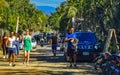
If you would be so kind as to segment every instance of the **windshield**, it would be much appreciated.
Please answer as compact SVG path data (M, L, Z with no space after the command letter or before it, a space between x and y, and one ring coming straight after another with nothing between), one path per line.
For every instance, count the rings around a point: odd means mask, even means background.
M80 43L81 42L85 41L92 42L97 42L96 38L94 34L95 33L85 32L79 32L78 34L77 32L77 37Z

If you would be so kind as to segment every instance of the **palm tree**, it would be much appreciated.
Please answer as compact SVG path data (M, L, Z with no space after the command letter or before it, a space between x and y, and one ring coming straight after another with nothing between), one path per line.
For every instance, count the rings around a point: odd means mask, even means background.
M4 0L0 0L0 6L7 7L9 7L9 4Z
M70 6L68 12L67 11L67 16L69 19L67 28L67 30L69 26L73 24L71 24L72 22L72 18L75 18L77 13L77 8L73 6Z
M77 12L78 12L76 7L72 6L70 6L66 5L63 10L66 12L62 13L61 17L60 15L60 20L64 19L68 19L68 21L66 21L67 23L66 29L68 29L68 26L69 28L72 24L72 18L74 17L75 19Z

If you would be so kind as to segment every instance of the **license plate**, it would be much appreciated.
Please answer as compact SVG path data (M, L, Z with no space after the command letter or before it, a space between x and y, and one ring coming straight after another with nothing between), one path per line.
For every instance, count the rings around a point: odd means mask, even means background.
M89 52L83 52L83 55L89 55Z

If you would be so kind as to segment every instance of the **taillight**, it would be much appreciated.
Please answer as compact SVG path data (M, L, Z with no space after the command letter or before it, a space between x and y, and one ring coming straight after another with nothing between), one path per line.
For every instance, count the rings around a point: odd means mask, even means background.
M95 54L93 54L93 57L96 58L98 56Z
M115 58L118 60L116 61L120 63L120 57Z
M104 55L106 59L107 58L109 57L109 53L105 53Z

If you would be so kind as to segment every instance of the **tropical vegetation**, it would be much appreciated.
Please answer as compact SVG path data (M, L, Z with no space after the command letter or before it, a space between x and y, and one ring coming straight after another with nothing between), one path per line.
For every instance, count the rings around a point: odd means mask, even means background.
M0 3L0 28L6 29L10 31L16 30L16 24L18 19L19 21L19 31L17 32L21 32L28 28L33 30L35 31L42 30L44 31L45 26L47 23L48 16L44 15L44 13L43 12L36 9L35 6L36 5L30 4L30 0L1 0ZM20 17L19 18L19 19L16 18Z
M63 31L65 32L68 28L71 24L72 26L72 18L73 16L76 20L76 24L74 25L76 25L78 29L84 30L89 29L93 31L97 34L99 38L103 38L106 34L107 36L108 29L112 28L116 29L117 35L119 35L120 33L120 20L119 22L120 18L119 14L120 12L120 1L118 0L66 0L66 2L64 2L58 7L57 8L55 13L51 13L53 14L49 17L49 22L52 27L53 25L53 28L60 29L58 30ZM118 37L119 38L120 40L120 37Z
M118 36L119 34L120 35L120 15L119 17L120 9L120 1L118 0L66 0L65 2L61 3L61 5L56 8L56 12L52 13L51 14L50 16L46 16L42 11L37 10L33 4L30 4L30 0L1 0L0 3L0 28L6 29L9 30L15 30L16 27L17 17L19 17L19 31L22 31L26 29L27 28L32 29L36 31L40 30L44 31L48 30L45 28L50 28L53 30L58 30L61 32L66 32L69 26L70 27L72 24L72 18L75 18L75 23L74 25L77 29L82 30L87 30L89 29L95 32L99 39L100 38L105 38L106 34L107 36L108 29L114 28L116 31ZM118 37L120 39L119 35Z

